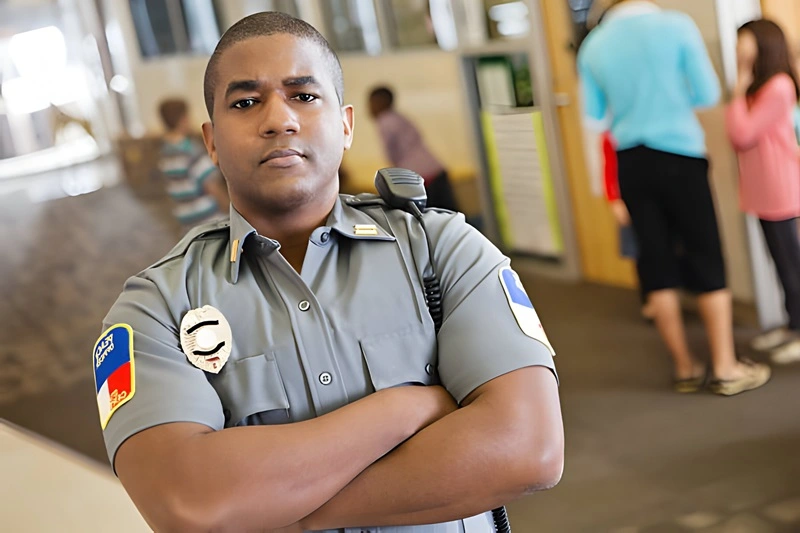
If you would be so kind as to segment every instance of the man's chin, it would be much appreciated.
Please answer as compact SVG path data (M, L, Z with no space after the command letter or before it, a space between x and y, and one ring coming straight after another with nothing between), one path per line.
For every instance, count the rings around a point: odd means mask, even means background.
M245 204L259 211L277 215L284 215L312 204L318 199L319 191L316 191L306 186L300 186L295 181L294 186L282 187L271 186L265 189L257 191L252 191L241 196Z

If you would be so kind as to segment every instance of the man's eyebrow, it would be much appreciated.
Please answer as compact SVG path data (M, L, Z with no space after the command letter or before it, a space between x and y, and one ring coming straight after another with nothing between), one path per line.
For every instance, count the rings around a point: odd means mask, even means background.
M246 92L258 90L263 83L257 80L236 80L229 83L226 89L225 98L236 92L241 91ZM313 76L300 76L287 78L282 81L282 85L286 87L320 86L320 82Z
M239 91L255 91L260 87L261 83L256 80L237 80L229 83L226 89L225 98L229 97L233 93Z
M305 86L312 85L319 86L320 84L317 79L313 76L301 76L297 77L293 77L284 79L282 83L286 87L292 87Z

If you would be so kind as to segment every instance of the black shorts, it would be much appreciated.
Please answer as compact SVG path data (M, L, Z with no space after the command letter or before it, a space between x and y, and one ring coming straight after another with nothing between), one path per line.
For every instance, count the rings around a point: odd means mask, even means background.
M689 157L655 150L642 146L617 152L620 193L629 211L639 247L638 269L641 287L644 292L681 287L696 293L712 292L726 287L725 269L713 199L708 180L708 159Z

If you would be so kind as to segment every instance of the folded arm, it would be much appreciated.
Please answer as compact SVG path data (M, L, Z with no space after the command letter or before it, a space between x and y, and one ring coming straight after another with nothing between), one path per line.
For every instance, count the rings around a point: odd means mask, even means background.
M115 466L121 482L148 523L157 531L220 531L275 530L292 525L330 499L368 466L426 425L442 416L442 396L447 393L439 387L403 387L379 392L324 416L308 421L286 425L231 428L219 431L195 423L170 423L144 430L124 442L116 455Z
M534 491L550 488L559 481L563 466L563 432L556 381L551 371L543 367L527 367L503 375L478 388L463 403L463 407L426 428L391 453L368 468L325 505L301 522L304 529L316 530L346 527L404 525L444 522L475 515L499 506Z

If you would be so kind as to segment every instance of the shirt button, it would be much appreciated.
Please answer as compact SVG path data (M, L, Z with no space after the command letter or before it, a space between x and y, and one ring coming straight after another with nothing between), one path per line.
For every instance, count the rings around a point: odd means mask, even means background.
M425 368L426 373L429 375L433 376L434 373L434 369L432 365L431 364L427 364Z
M309 310L310 306L310 304L308 301L304 300L300 302L298 306L300 310L304 312Z
M327 372L322 372L324 373L320 374L319 379L320 383L324 385L328 385L331 384L332 380L332 376L331 374Z
M320 236L320 239L322 243L326 243L329 241L330 235L327 231Z

